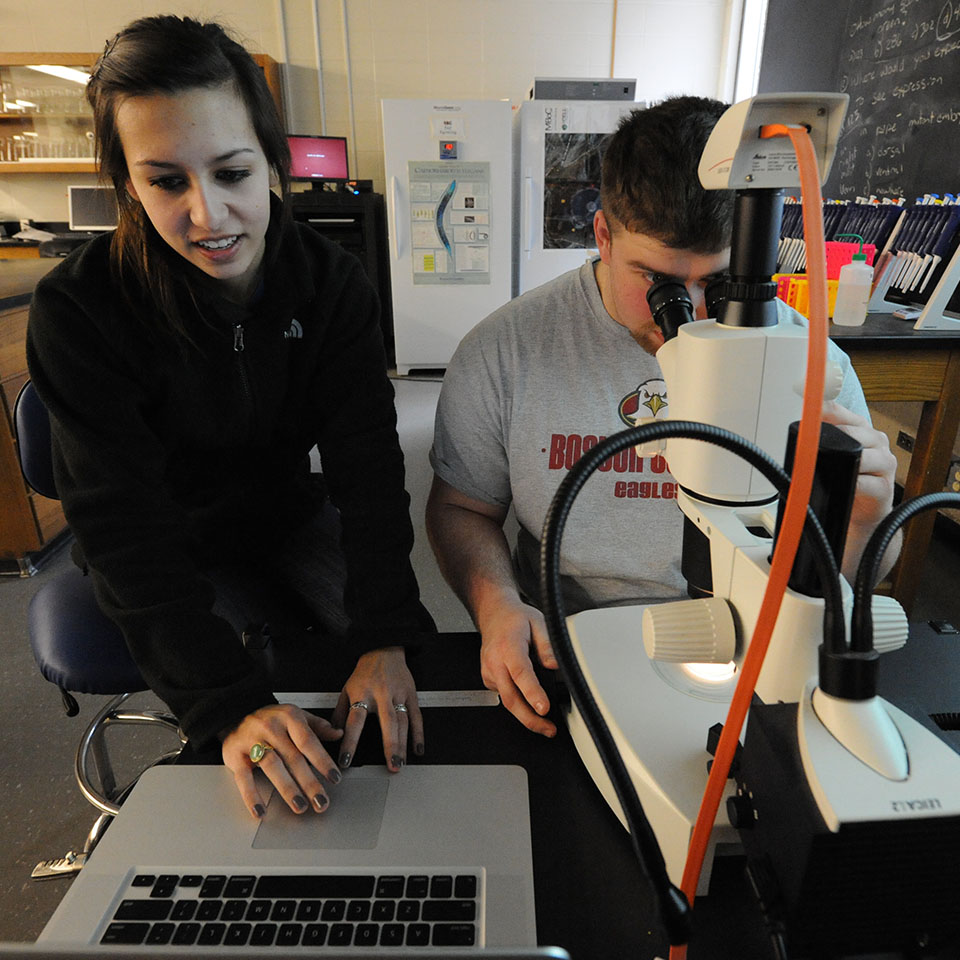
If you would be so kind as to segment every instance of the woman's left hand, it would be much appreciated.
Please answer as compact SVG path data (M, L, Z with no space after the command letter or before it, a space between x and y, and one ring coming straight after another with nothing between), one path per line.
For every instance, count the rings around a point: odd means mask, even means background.
M352 674L347 680L331 718L333 726L344 729L338 761L340 768L349 767L368 714L378 714L387 768L397 773L405 763L408 735L417 757L424 753L423 724L417 698L415 683L405 661L404 648L397 646L375 649L361 656Z

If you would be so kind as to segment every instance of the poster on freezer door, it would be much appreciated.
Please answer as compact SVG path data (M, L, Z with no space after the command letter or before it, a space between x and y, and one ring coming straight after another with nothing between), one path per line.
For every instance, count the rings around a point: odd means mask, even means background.
M464 162L408 161L412 263L414 284L490 284L490 164L486 162Z

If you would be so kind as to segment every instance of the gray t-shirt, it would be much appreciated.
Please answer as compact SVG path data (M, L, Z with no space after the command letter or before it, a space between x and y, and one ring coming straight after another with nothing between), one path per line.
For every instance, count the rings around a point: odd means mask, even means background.
M658 363L605 311L591 261L504 305L475 327L461 342L447 370L440 397L430 461L437 476L467 496L489 504L514 507L521 529L515 563L521 589L535 601L539 594L538 542L547 510L561 480L580 455L606 437L635 425L634 417L668 416L666 389ZM687 590L679 566L683 517L676 503L677 485L661 456L639 458L632 448L605 462L589 479L575 500L564 530L561 564L568 610L682 596ZM847 357L831 343L831 358L840 363L845 374L839 403L869 419L862 391ZM781 322L807 323L801 316L779 301Z

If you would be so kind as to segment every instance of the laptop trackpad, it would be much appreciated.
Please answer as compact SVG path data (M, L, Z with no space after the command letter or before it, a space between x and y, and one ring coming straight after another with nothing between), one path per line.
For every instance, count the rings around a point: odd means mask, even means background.
M389 785L387 780L346 778L337 787L328 789L331 800L330 808L321 815L309 810L302 814L294 814L275 790L271 795L266 812L253 840L252 847L256 849L326 849L331 850L372 849L377 846Z

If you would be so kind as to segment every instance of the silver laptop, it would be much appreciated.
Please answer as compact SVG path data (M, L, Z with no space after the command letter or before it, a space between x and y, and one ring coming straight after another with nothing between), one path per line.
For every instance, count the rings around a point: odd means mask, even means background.
M0 960L107 960L141 960L145 954L156 960L209 960L211 953L208 949L139 948L135 953L119 948L105 948L103 952L97 952L88 947L49 945L41 943L0 943ZM417 949L404 949L399 952L389 952L377 949L365 953L377 960L459 960L463 957L475 957L479 960L571 960L569 953L561 948L544 946L512 949L488 948L471 949L453 948L449 951L432 949L427 952ZM248 951L220 948L215 951L216 960L250 960L251 956L259 956L267 960L304 960L305 952L297 949L277 949L264 954L252 954ZM334 960L338 957L351 958L357 953L338 954L334 952L324 954L325 960Z
M455 954L474 949L533 947L536 943L528 796L525 770L512 766L413 765L394 775L382 767L366 766L345 770L342 783L329 789L331 803L326 813L294 815L258 772L267 812L259 823L244 808L229 771L221 766L157 766L144 774L39 937L40 946L95 944L126 952L173 953L209 948L259 954L308 948L322 952L387 956L393 951L451 948Z

